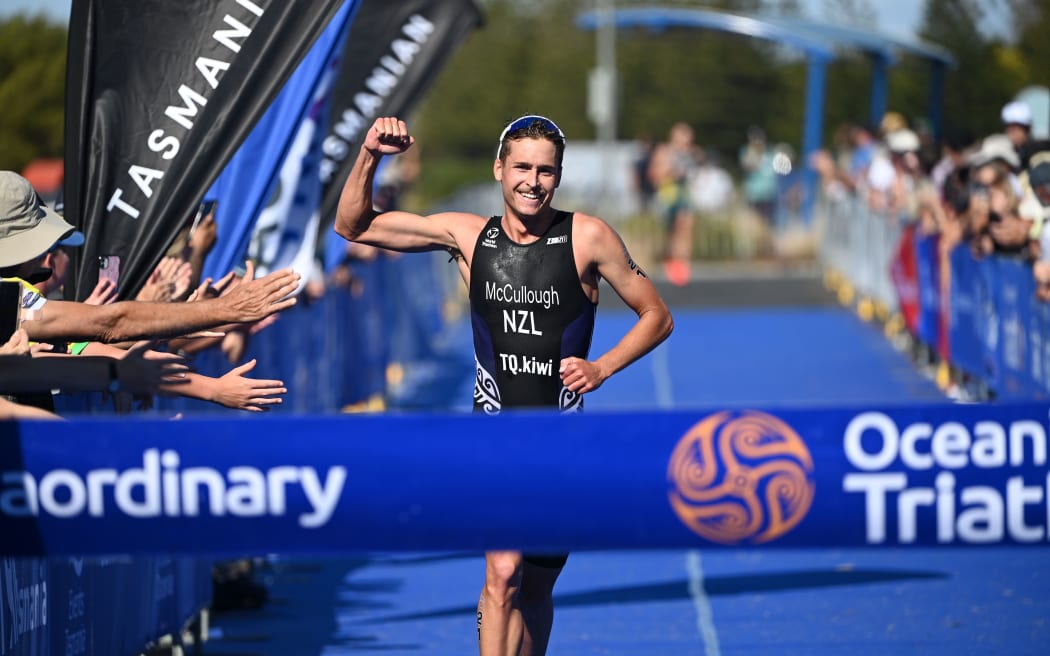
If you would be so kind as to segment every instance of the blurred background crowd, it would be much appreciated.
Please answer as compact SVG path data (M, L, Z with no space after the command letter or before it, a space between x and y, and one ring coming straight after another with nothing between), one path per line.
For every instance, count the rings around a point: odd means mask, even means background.
M597 36L580 25L579 14L606 2L486 0L485 21L450 57L409 119L420 146L387 164L376 178L376 204L427 212L450 208L486 214L499 209L498 189L490 180L494 141L505 121L526 111L549 115L567 132L568 144L558 205L596 213L617 226L634 256L659 282L701 294L708 269L730 266L741 275L799 267L823 270L842 299L906 337L954 395L971 401L993 395L966 385L1024 368L1026 383L1001 382L994 395L1050 393L1050 351L1041 352L1050 319L1028 303L1050 301L1050 136L1046 86L1050 83L1050 3L1043 1L925 0L916 36L951 54L939 97L930 99L935 76L926 57L904 51L894 63L887 84L890 111L872 111L872 53L843 46L828 63L819 150L805 150L807 57L783 43L712 30L624 28L616 36L615 131L601 135L602 114L588 107ZM75 310L63 292L71 254L83 244L84 234L56 223L37 249L13 245L18 222L47 210L47 221L63 221L63 122L67 27L43 16L14 15L0 20L0 170L5 171L0 209L0 268L5 279L18 285L23 324L2 346L2 418L143 412L168 418L204 411L317 412L468 407L473 368L457 271L444 254L401 257L326 235L310 265L291 277L254 274L263 257L254 243L243 267L208 278L204 262L222 243L212 207L193 208L178 218L185 226L144 285L118 302L115 280L103 277ZM659 3L788 18L804 17L813 7L799 1L728 0L706 3ZM876 28L872 2L825 0L820 5L823 20L862 31ZM257 605L263 600L243 561L216 571L216 581L239 584L222 604ZM1016 293L967 297L968 286L998 287L997 278L1020 272L1030 281ZM1000 321L1028 339L1021 355L986 336ZM961 349L978 336L985 350L971 359ZM33 317L48 306L55 319L45 330ZM63 354L82 358L73 370L53 362ZM1007 262L990 276L979 262ZM29 360L50 361L30 373ZM297 302L280 304L294 289Z

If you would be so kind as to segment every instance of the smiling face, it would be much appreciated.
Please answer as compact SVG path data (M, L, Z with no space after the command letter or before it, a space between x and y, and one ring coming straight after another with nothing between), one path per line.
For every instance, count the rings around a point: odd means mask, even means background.
M561 169L555 144L546 139L524 138L508 142L502 159L497 159L494 164L494 177L501 183L506 213L515 215L523 220L544 215L549 212L554 192L560 182Z

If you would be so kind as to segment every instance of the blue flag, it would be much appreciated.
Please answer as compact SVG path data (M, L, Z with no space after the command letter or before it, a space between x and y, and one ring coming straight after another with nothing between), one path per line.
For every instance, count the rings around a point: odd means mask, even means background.
M361 0L347 0L336 14L273 103L204 197L218 201L215 216L218 233L217 244L205 262L203 276L218 279L244 262L256 222L274 193L280 171L288 156L297 133L315 105L318 90L330 72L333 60L340 57L349 26Z

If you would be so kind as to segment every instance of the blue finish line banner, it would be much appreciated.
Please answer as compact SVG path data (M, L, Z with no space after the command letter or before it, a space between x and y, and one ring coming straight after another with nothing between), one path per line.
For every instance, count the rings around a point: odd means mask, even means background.
M5 555L336 553L373 550L520 549L532 551L628 548L1045 545L1048 541L1047 404L757 411L741 410L560 416L551 414L355 416L163 421L85 419L64 424L25 422L4 424L0 459L0 544Z

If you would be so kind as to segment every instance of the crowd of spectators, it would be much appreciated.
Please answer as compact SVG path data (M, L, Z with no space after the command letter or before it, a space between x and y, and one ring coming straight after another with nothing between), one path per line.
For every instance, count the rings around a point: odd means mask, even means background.
M199 280L202 261L217 240L213 216L203 217L193 234L184 234L131 301L117 301L117 284L111 279L102 277L84 303L63 300L69 265L68 249L81 247L85 239L59 212L45 205L29 182L15 172L0 172L0 274L6 284L20 285L19 304L1 310L15 317L13 334L3 336L0 354L3 362L2 417L59 417L55 410L65 405L57 397L91 391L105 394L88 397L93 413L105 408L119 414L149 408L155 394L181 395L247 411L261 411L280 401L286 390L281 380L254 380L247 377L256 362L239 363L221 377L210 377L193 371L192 355L268 325L280 310L290 307L296 299L287 297L298 281L297 273L281 271L255 281L250 261L243 276L232 272L219 281Z
M851 125L842 130L834 148L814 153L810 163L821 176L824 194L831 199L857 198L888 221L915 222L921 235L939 234L938 248L945 254L966 243L976 259L994 254L1022 259L1032 265L1038 299L1050 301L1050 235L1044 225L1050 210L1050 142L1032 137L1033 117L1030 106L1015 100L1002 107L1000 115L1001 131L978 138L951 133L937 140L923 125L911 125L900 113L888 112L878 126Z
M67 250L82 247L85 237L64 219L60 202L49 208L26 179L12 171L0 171L0 277L13 293L3 296L13 302L0 310L11 333L0 335L0 419L60 419L63 411L125 413L151 411L155 395L180 395L239 410L261 412L280 402L287 389L282 381L249 378L256 360L241 361L247 338L272 323L280 311L292 307L300 275L285 269L256 280L250 260L241 274L232 271L220 280L200 279L204 260L218 237L212 213L193 222L195 229L182 231L133 300L118 301L118 281L103 276L83 303L64 300L70 258ZM241 560L214 564L212 610L260 606L266 599L266 589L252 578L253 560ZM209 348L221 348L233 368L215 378L193 370L193 356Z

